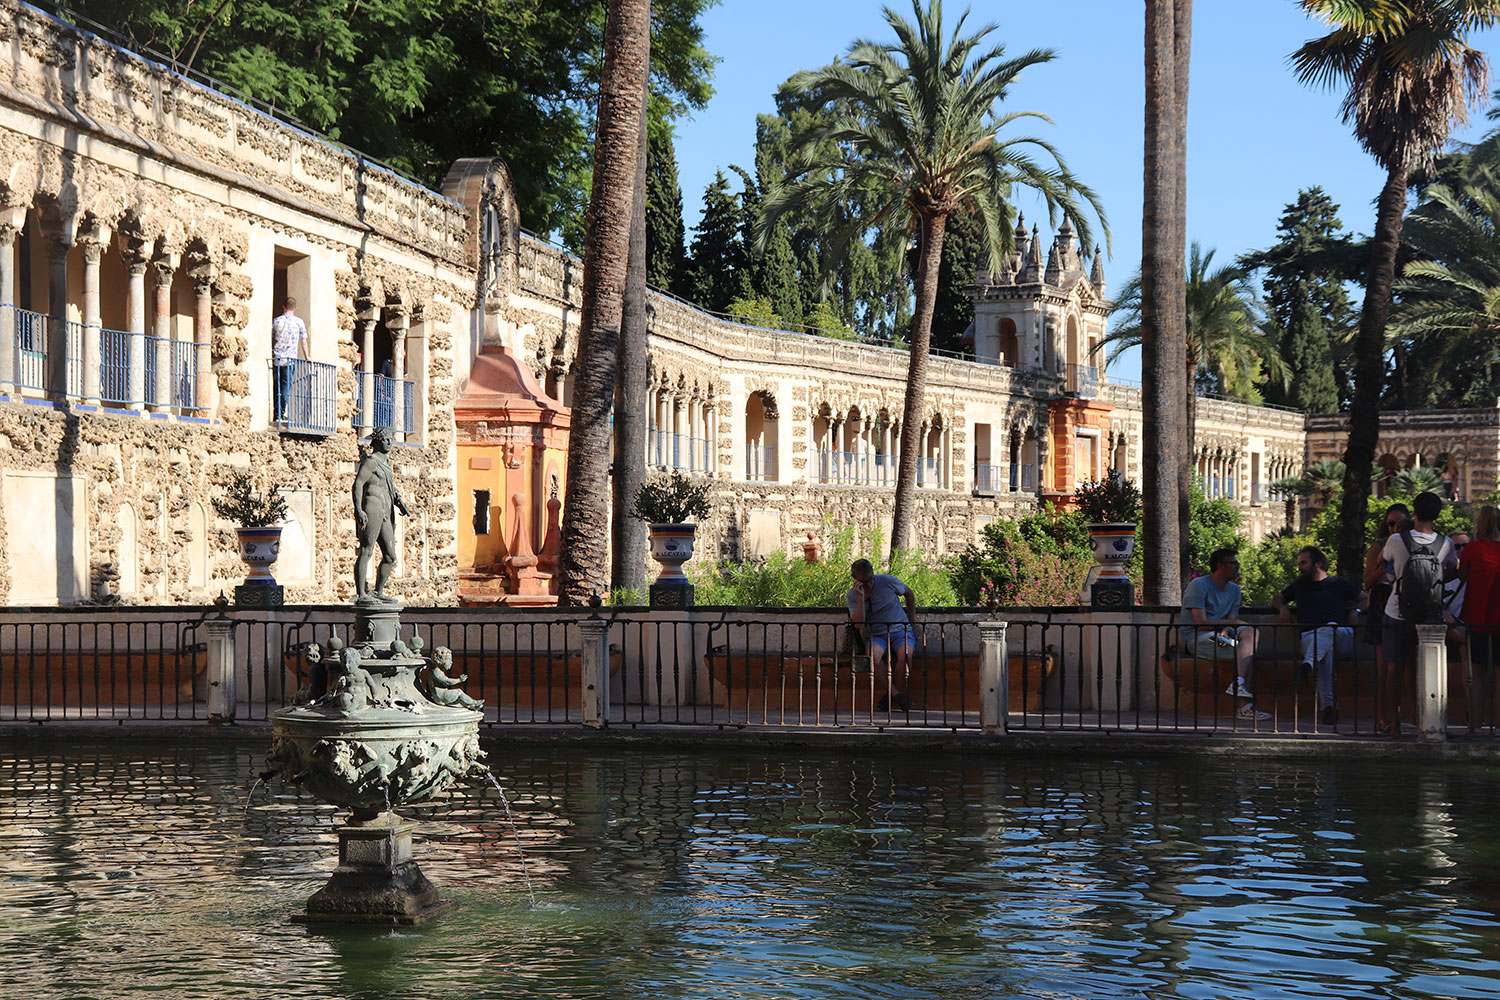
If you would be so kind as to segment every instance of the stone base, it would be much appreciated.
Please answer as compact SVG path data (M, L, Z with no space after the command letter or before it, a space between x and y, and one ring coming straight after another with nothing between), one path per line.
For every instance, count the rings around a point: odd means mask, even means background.
M411 926L428 922L451 904L439 898L437 890L411 858L411 833L416 825L384 813L370 819L353 821L339 830L339 865L327 883L309 899L305 912L292 915L292 921L305 924L354 924L395 926Z
M1091 606L1095 608L1110 609L1128 608L1134 605L1134 588L1129 580L1102 578L1094 581L1091 586Z
M249 585L237 585L234 592L234 605L238 608L257 609L278 608L284 605L284 587L280 585L267 586Z
M652 583L649 588L649 605L653 608L679 609L692 607L694 602L694 587L688 583Z

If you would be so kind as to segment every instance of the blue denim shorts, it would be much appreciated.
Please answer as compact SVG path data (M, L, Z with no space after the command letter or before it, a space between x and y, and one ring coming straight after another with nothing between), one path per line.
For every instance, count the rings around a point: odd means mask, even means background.
M915 634L910 624L876 624L871 626L871 636L869 641L872 654L884 654L892 644L905 648L909 652L915 649Z

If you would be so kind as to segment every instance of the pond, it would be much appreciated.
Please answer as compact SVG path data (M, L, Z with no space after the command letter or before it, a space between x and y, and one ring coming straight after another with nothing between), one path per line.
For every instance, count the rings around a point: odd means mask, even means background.
M334 866L336 812L280 787L252 789L263 745L0 742L0 995L34 998L130 997L747 997L1500 997L1500 770L1484 765L1276 762L1195 758L1000 757L931 753L849 755L701 750L690 753L491 746L491 759L512 800L525 869L495 791L465 790L409 813L424 823L415 849L423 870L457 906L422 929L317 931L288 921Z

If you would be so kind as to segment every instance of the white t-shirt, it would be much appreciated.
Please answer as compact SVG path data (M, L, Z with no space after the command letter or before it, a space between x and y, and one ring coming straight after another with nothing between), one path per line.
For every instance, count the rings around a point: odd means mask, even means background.
M1385 606L1385 614L1389 617L1398 620L1403 620L1399 612L1398 597L1399 582L1409 561L1409 551L1401 534L1397 533L1389 536L1381 556L1393 564L1395 578L1398 582L1393 588ZM1441 537L1442 543L1439 553L1440 562L1444 567L1457 566L1458 559L1449 539L1434 532L1421 532L1413 530L1410 535L1415 545L1431 545Z

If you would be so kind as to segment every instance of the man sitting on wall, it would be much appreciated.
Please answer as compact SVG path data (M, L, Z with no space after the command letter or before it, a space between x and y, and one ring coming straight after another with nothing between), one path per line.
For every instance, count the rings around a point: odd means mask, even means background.
M1299 550L1297 560L1300 576L1271 599L1284 624L1292 621L1292 604L1296 605L1296 620L1300 628L1301 660L1298 671L1303 678L1317 670L1317 699L1320 725L1335 725L1338 715L1333 686L1333 659L1335 654L1347 658L1353 653L1353 629L1347 625L1349 613L1365 595L1356 585L1346 579L1327 574L1327 558L1317 547L1309 545Z
M846 594L851 621L868 629L867 641L873 670L884 656L889 665L889 695L881 697L874 707L878 712L892 708L909 712L911 703L907 693L908 658L916 645L911 622L915 619L915 596L913 591L895 576L875 573L869 559L858 559L850 567L854 584Z
M1238 718L1254 721L1266 721L1271 715L1257 710L1250 684L1256 640L1256 631L1239 616L1242 600L1241 589L1235 581L1240 568L1235 549L1221 548L1213 552L1209 557L1210 574L1193 579L1185 589L1179 618L1184 649L1196 659L1223 660L1233 657L1237 664L1236 675L1225 692L1243 701L1236 713Z

